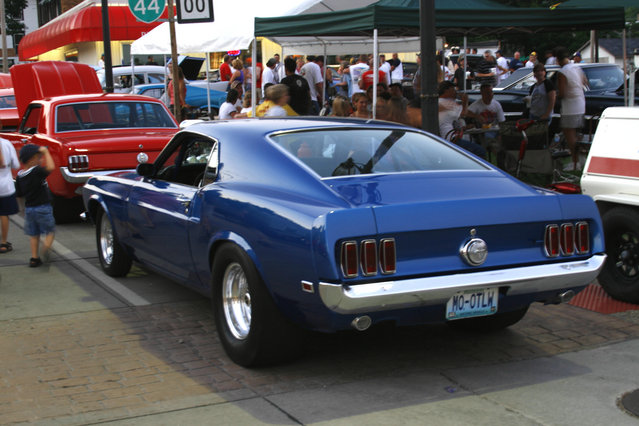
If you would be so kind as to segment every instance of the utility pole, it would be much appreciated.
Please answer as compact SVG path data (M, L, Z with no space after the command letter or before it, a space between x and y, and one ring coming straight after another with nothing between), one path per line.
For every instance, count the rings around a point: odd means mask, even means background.
M7 35L7 29L5 11L5 0L0 0L0 21L2 44L2 72L7 74L8 70L8 62L7 43L6 39Z
M108 0L102 0L101 3L102 20L103 32L103 46L105 58L104 60L106 87L106 93L113 93L114 89L113 84L112 63L111 48L110 29L108 5Z
M173 83L174 115L179 124L181 120L181 107L179 93L179 82L177 48L175 27L174 6L173 0L168 0L168 14L171 49L171 56Z

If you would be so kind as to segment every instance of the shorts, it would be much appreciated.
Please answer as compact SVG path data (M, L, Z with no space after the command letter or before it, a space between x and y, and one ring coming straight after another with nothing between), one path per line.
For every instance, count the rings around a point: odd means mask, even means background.
M584 118L584 114L564 115L562 113L560 120L560 127L563 129L579 129L583 127Z
M25 216L25 224L24 231L27 236L38 236L42 234L49 234L55 231L55 221L53 215L53 210L51 204L45 204L37 206L31 207L26 207Z
M4 197L0 197L0 216L7 216L12 215L18 213L19 210L15 194L13 194Z

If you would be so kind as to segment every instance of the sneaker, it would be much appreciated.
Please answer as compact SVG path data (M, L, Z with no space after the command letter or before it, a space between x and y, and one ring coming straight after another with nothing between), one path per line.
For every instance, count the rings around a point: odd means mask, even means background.
M29 267L36 268L34 267L38 267L42 265L42 261L39 257L37 258L30 258Z

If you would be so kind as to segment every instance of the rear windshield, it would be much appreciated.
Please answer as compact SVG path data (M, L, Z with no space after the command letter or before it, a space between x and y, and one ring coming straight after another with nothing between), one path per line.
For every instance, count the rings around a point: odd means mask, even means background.
M6 109L17 108L16 104L15 97L14 95L7 95L9 96L4 96L0 97L0 109Z
M56 132L64 132L103 129L124 128L176 128L175 124L165 107L161 104L148 102L85 102L58 106L56 112Z
M472 158L427 135L402 129L351 129L329 130L319 130L280 134L270 136L274 141L313 170L322 177L327 177L360 174L394 173L445 170L486 170L485 166Z

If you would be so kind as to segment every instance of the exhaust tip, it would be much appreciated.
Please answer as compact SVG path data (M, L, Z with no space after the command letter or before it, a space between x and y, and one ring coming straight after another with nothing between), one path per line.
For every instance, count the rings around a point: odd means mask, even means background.
M372 321L370 317L366 315L362 316L360 316L355 318L351 323L352 327L359 331L364 331L368 329L371 325Z
M559 301L562 303L567 303L575 296L575 292L573 290L569 290L565 292L560 294L559 295Z

